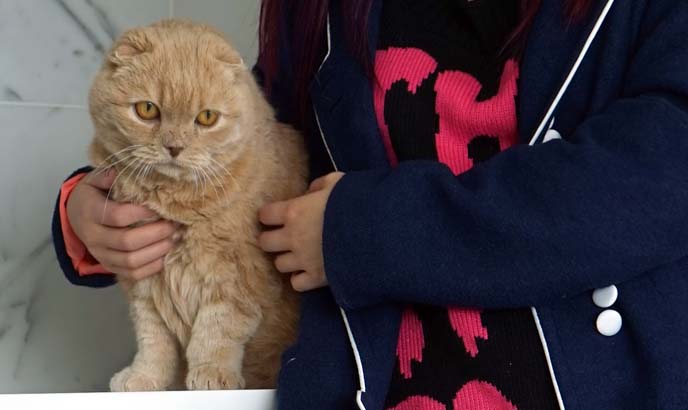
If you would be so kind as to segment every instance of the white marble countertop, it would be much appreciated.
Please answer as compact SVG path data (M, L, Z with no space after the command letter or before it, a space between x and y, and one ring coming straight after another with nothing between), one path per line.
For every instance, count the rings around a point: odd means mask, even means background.
M42 410L46 409L55 410L143 410L158 409L181 410L274 410L274 390L245 390L243 391L209 391L175 392L131 393L78 393L56 394L12 394L0 395L0 409L7 410Z

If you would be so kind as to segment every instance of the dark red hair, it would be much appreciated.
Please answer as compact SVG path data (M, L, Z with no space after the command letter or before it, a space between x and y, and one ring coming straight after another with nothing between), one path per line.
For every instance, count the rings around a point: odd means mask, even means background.
M310 102L308 95L309 85L323 57L325 42L324 34L329 0L262 0L259 33L259 65L262 70L267 93L271 93L272 85L282 69L289 69L292 79L291 89L293 106L297 108L293 119L294 125L300 128L308 124L307 113ZM344 0L341 7L345 22L348 46L353 54L366 70L371 74L372 70L368 49L367 27L371 6L374 0ZM505 45L505 50L513 54L518 54L524 47L527 33L541 4L541 0L521 0L521 17L520 22ZM562 0L570 21L583 18L593 0ZM290 67L280 67L281 44L289 42L289 53ZM288 38L284 36L287 32L291 33Z

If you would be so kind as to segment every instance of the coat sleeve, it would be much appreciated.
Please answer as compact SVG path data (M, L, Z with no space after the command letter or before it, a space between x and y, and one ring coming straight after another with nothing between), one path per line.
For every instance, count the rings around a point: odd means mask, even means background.
M595 288L624 282L688 255L688 45L688 2L656 2L665 8L648 6L644 33L628 67L628 78L621 96L601 112L586 119L566 141L559 140L536 146L516 146L456 177L444 164L426 162L408 162L392 170L377 170L349 173L335 186L326 209L323 239L324 266L333 292L340 305L351 310L389 301L491 308L510 308L540 305Z
M116 281L115 276L111 274L100 274L80 275L67 251L62 223L62 219L60 214L61 192L57 199L53 216L52 225L53 241L54 247L59 264L66 278L73 284L80 286L92 287L97 288L113 285ZM85 173L90 172L92 168L88 167L84 167L76 171L66 179L68 181L73 177Z

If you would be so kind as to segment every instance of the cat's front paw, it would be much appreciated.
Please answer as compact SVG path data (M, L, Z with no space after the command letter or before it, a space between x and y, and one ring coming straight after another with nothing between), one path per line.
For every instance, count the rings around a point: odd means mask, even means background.
M226 390L243 389L245 386L245 381L242 375L238 372L233 371L215 366L206 365L190 369L187 375L186 382L186 386L188 390Z
M165 386L160 381L139 372L132 370L131 367L126 367L111 378L110 383L110 390L113 392L130 392L153 391L160 391L165 390Z

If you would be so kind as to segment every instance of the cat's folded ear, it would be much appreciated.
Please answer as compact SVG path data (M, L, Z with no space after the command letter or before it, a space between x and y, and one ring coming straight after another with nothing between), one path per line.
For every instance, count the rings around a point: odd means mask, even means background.
M205 32L202 38L204 43L208 45L209 53L219 61L228 65L234 68L246 68L243 59L238 51L231 44L221 32L211 26L205 25L198 26Z
M227 44L223 44L215 54L215 57L221 62L227 64L233 68L246 68L244 61L240 54L232 47Z
M150 40L146 34L145 28L139 28L130 30L124 33L112 48L108 59L110 63L117 67L124 65L132 59L141 54L151 51L153 46Z

